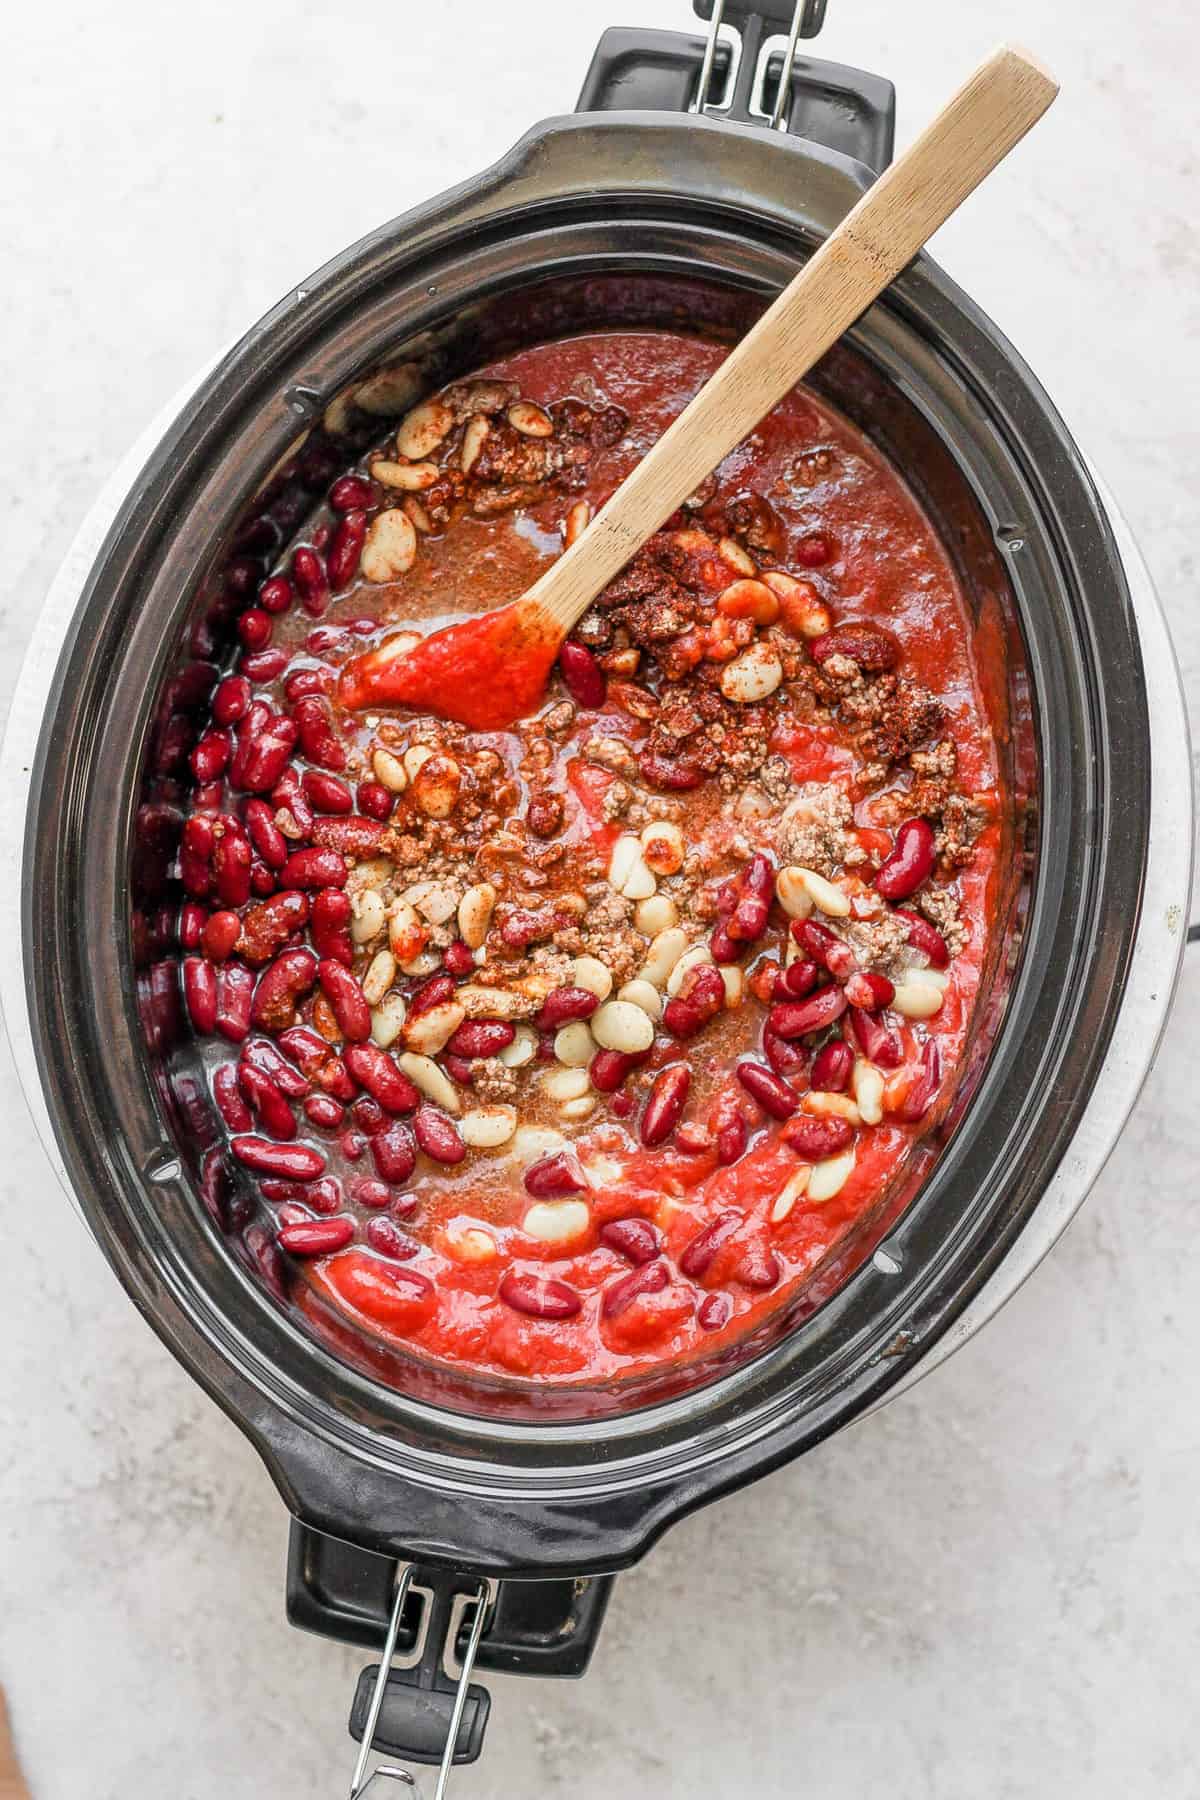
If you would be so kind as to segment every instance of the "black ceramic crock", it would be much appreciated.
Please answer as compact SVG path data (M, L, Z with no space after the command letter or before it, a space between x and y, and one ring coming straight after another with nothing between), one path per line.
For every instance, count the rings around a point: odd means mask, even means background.
M891 150L891 88L871 76L802 60L793 79L792 132L681 112L601 109L630 96L665 108L687 102L701 45L658 33L608 33L576 115L537 126L494 169L365 238L292 292L212 370L147 462L91 571L45 719L27 814L24 936L28 1001L47 1104L68 1175L104 1252L156 1332L255 1444L296 1520L291 1605L297 1619L370 1644L382 1636L378 1595L395 1558L525 1580L603 1574L629 1565L684 1512L794 1457L880 1399L955 1321L1028 1225L1087 1101L1121 1001L1145 873L1149 767L1145 686L1122 562L1084 462L1045 394L1008 342L929 258L920 257L817 372L816 385L900 463L952 548L974 614L999 623L1008 780L1017 799L1003 947L964 1091L915 1197L899 1195L820 1290L724 1364L621 1396L583 1395L553 1406L535 1385L517 1393L412 1369L397 1389L376 1378L367 1351L282 1307L238 1253L229 1227L245 1225L227 1174L205 1153L218 1139L198 1054L182 1027L169 933L179 744L186 754L193 663L209 651L204 618L218 574L255 551L245 529L264 485L324 444L349 392L379 368L415 357L442 379L521 339L606 323L662 323L730 333L744 326L852 204ZM835 149L794 128L835 131ZM597 1587L583 1641L603 1609Z

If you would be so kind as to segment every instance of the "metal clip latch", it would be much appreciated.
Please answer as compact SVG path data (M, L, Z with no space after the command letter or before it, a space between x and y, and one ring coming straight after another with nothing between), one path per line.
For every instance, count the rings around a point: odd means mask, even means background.
M444 1641L435 1652L446 1676L455 1681L454 1697L439 1766L434 1800L444 1800L451 1768L454 1762L473 1669L486 1622L495 1602L499 1584L483 1577L475 1594L466 1593L455 1596ZM383 1762L368 1775L367 1768L394 1664L406 1601L412 1585L413 1564L402 1561L397 1568L395 1590L386 1638L364 1720L360 1745L348 1800L360 1800L376 1780L389 1780L403 1785L416 1800L420 1800L420 1787L409 1770ZM460 1662L455 1645L470 1608L474 1610L467 1642Z

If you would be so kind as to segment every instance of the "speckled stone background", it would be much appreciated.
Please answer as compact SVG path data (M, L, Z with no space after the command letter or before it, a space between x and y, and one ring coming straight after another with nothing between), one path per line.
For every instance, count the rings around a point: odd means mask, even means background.
M1050 1261L982 1337L916 1390L801 1463L685 1523L620 1584L591 1675L579 1686L498 1681L486 1759L451 1784L463 1800L549 1794L903 1800L1192 1800L1200 1791L1191 1737L1200 1667L1200 1282L1196 1262L1200 952L1194 955L1158 1069L1091 1203ZM550 5L544 0L461 0L443 7L201 0L189 7L62 0L22 11L6 37L0 235L5 248L1 686L6 701L40 597L73 530L121 453L193 369L327 255L389 215L493 160L537 117L571 108L597 33L608 22L687 25L686 0ZM349 1785L345 1715L361 1657L288 1630L281 1609L286 1516L257 1461L137 1318L53 1183L5 1059L0 1368L0 1667L37 1800L165 1795L175 1800L335 1800ZM1197 24L1183 0L1131 9L1118 0L995 0L994 5L833 0L821 53L888 72L899 84L903 142L979 55L1003 34L1034 43L1065 81L1051 118L938 241L940 257L1009 332L1050 388L1127 509L1169 610L1195 713L1200 687L1195 544L1200 465L1200 236L1197 231Z

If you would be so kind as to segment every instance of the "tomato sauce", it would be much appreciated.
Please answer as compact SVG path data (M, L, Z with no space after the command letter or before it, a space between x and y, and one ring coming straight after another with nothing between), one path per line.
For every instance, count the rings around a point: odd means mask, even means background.
M273 625L283 663L230 725L226 773L198 789L196 817L216 821L189 891L200 920L184 986L195 1027L225 1039L230 1073L216 1089L237 1154L255 1176L296 1294L385 1343L439 1364L550 1383L610 1383L721 1350L795 1299L902 1184L920 1142L945 1113L970 1033L996 904L1004 799L966 606L948 554L903 479L851 424L803 387L779 405L580 623L544 694L548 659L516 659L521 692L486 691L456 653L455 622L517 598L597 509L721 361L721 346L682 334L615 330L524 349L417 409L353 474L360 484L274 573L299 594ZM353 536L363 558L316 614L304 601L302 549L335 568ZM307 921L260 948L255 912L296 891ZM256 887L242 898L221 857L245 837ZM284 745L278 778L255 786L254 744ZM221 995L248 968L244 1027ZM393 651L397 631L424 640L409 665ZM295 1077L284 1081L260 1048L264 1037Z

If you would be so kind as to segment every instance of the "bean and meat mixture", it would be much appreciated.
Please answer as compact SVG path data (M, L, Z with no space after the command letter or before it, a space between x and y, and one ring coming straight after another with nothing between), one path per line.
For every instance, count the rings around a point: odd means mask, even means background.
M337 683L352 658L404 631L417 635L516 597L574 537L721 360L720 346L681 334L616 330L528 348L420 402L328 490L328 505L245 601L238 664L219 683L191 763L196 785L181 847L183 988L193 1027L217 1047L210 1078L233 1152L266 1203L256 1242L307 1308L326 1307L395 1346L470 1369L556 1382L612 1380L728 1344L809 1281L899 1179L916 1143L947 1108L984 965L1000 840L998 775L961 592L932 527L896 473L854 428L806 389L796 389L633 559L571 633L540 705L510 730L478 733L430 716L342 708Z

